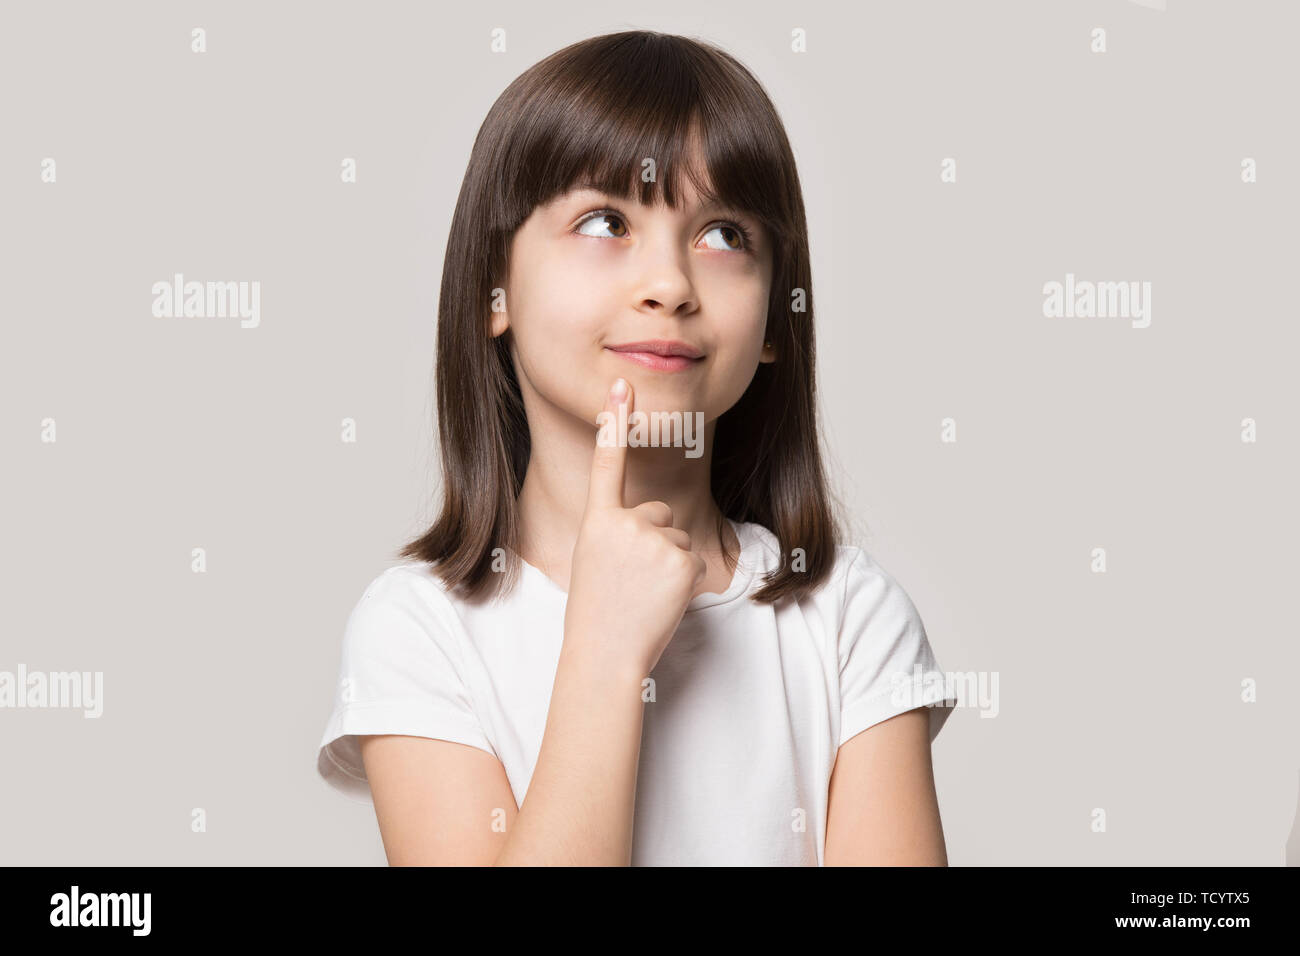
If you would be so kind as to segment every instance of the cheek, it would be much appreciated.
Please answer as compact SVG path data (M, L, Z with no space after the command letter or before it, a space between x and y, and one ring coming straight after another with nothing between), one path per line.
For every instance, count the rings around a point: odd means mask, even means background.
M767 277L755 271L716 276L710 293L714 302L726 302L726 309L715 311L715 342L720 354L727 358L717 365L710 386L710 418L716 418L738 402L750 385L759 366L767 322L769 287Z
M548 401L583 417L591 400L584 372L592 367L604 320L612 312L591 280L592 272L581 269L581 256L557 255L524 263L512 275L507 306L514 343L514 353L519 373Z
M756 361L761 350L763 337L766 330L770 284L768 278L756 268L748 269L738 266L728 270L717 270L701 283L700 291L705 303L719 304L710 308L715 317L716 334L728 351Z
M707 294L706 301L720 301L729 303L729 311L740 314L758 313L760 317L764 317L771 281L769 273L757 259L736 256L729 261L720 260L710 265L713 267L700 270L697 279L702 295Z
M543 254L535 255L526 263L518 291L519 299L515 304L524 320L558 323L566 327L590 326L593 316L608 314L613 283L606 278L611 272L609 251L595 243L567 239L555 241Z
M601 304L571 256L550 256L530 263L512 283L508 305L512 327L521 346L531 353L559 355L590 342L596 334L596 321L601 312Z

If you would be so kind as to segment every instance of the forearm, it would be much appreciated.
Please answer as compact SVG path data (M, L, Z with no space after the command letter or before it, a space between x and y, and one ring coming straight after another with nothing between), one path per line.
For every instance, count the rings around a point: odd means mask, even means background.
M525 797L495 865L561 865L624 866L630 864L635 794L643 718L640 675L631 667L603 662L587 651L586 643L566 637L559 659L539 757Z

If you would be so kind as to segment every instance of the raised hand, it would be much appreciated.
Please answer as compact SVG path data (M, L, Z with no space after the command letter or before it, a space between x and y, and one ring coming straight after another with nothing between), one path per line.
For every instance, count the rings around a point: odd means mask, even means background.
M565 622L565 643L572 641L610 667L641 676L649 675L672 638L696 587L708 571L704 559L692 551L688 533L672 527L673 513L664 501L649 501L630 508L624 507L623 490L627 455L626 432L617 427L608 431L618 440L602 445L600 429L592 460L587 501L572 558ZM619 378L606 397L605 408L618 422L630 416L635 403L629 383ZM626 404L626 414L619 416L619 404Z

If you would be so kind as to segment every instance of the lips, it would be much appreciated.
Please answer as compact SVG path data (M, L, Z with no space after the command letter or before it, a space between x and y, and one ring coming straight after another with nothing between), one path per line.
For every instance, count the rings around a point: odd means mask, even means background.
M679 356L689 358L701 358L703 353L699 350L683 342L672 340L646 340L607 347L615 351L638 352L654 354L662 356Z
M645 367L661 371L680 371L691 367L702 361L703 355L699 350L685 343L665 340L652 340L605 347L626 359L637 363Z

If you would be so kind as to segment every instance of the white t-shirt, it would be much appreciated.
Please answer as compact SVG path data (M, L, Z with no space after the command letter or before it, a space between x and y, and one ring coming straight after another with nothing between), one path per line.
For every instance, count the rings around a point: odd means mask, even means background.
M634 810L632 865L823 865L829 780L838 747L859 732L894 715L930 703L930 739L936 738L952 706L919 615L905 591L859 547L840 545L833 574L821 588L802 599L760 605L745 598L778 563L778 538L760 524L731 522L741 547L740 563L726 592L696 595L651 676L655 700L646 702ZM409 562L385 570L372 581L348 618L343 641L339 686L318 755L317 770L334 788L361 801L371 801L356 734L400 734L456 741L494 754L504 765L517 805L523 802L540 750L562 638L567 594L540 570L525 562L516 589L503 599L470 604L450 595L426 562Z

